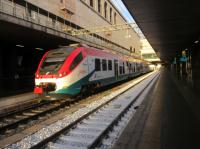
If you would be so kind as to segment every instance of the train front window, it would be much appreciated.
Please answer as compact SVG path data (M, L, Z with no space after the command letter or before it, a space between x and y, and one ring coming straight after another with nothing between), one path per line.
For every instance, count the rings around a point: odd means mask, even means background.
M41 67L40 68L40 74L57 74L57 73L63 64L65 60L75 48L73 47L61 47L63 48L59 48L54 50L49 51L44 60L42 63Z
M42 64L41 67L41 72L42 70L49 71L54 71L55 72L56 71L57 72L60 68L64 62L65 58L66 57L59 57L57 58L46 58Z

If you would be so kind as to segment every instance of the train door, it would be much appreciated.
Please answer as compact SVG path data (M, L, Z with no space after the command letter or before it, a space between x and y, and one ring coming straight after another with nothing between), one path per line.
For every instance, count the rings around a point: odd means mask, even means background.
M114 60L114 68L115 78L118 78L118 60Z
M89 55L87 55L87 60L88 74L90 74L93 70L94 72L95 67L94 69L94 58L93 58Z

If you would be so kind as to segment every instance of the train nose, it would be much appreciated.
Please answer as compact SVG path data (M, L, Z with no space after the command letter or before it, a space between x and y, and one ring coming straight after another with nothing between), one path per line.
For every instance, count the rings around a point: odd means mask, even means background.
M54 83L40 83L39 85L35 87L34 92L34 93L39 94L41 94L51 92L56 90L56 84Z
M54 83L46 83L44 86L44 88L46 91L47 92L55 91L56 89L56 84Z

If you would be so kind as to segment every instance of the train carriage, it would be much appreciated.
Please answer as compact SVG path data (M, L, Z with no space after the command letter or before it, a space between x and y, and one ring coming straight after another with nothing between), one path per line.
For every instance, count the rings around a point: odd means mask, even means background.
M38 68L36 72L35 83L35 87L34 92L37 94L49 93L52 94L64 94L75 95L88 89L92 89L107 85L132 77L148 72L148 64L147 64L140 60L135 60L134 58L126 56L120 56L113 54L85 45L77 45L75 46L61 47L57 49L48 51L43 57L40 62Z

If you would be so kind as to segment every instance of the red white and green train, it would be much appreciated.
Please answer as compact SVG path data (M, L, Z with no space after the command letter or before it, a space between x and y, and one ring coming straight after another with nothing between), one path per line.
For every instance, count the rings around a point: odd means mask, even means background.
M85 45L77 45L75 46L71 46L61 47L57 49L51 50L45 53L40 62L37 70L35 75L35 86L34 93L39 94L47 93L50 94L62 94L75 95L81 92L89 89L93 89L104 86L133 77L146 73L150 71L149 64L145 61L131 57L127 56L121 56L114 54L92 47Z

